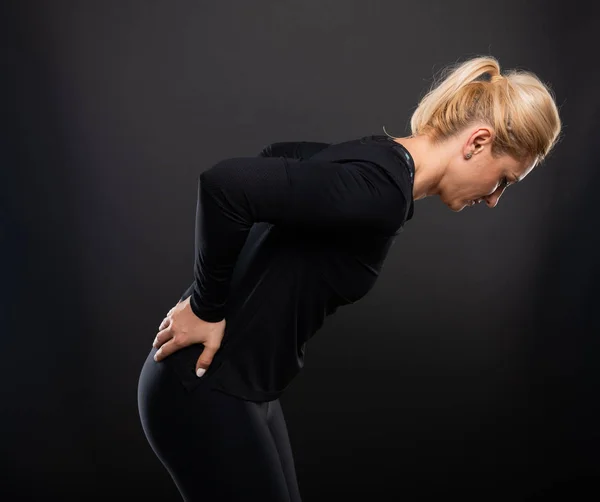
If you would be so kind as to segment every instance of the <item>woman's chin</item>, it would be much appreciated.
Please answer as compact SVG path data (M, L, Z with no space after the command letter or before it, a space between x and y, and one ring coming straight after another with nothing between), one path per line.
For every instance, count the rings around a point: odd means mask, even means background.
M468 206L470 204L466 201L462 201L456 200L450 203L446 203L449 208L454 212L461 212L464 208Z
M471 200L454 197L447 199L443 196L446 194L440 194L440 199L454 212L461 212L464 208L472 205Z

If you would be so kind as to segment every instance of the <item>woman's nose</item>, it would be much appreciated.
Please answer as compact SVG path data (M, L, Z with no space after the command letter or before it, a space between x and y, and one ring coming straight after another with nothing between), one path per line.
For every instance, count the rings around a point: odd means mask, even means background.
M484 197L486 203L489 208L494 208L498 203L498 202L504 191L504 188L500 188L488 196Z
M491 195L486 197L485 198L486 204L489 208L493 208L497 205L499 198L499 197L494 194Z

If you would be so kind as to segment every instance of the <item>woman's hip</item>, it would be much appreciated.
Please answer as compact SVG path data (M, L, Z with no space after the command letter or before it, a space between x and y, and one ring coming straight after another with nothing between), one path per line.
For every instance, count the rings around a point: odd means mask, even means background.
M153 359L156 349L152 347L140 371L137 393L140 416L149 426L160 427L169 427L175 422L181 428L187 424L195 430L203 425L210 426L213 433L223 428L223 424L235 425L235 422L266 422L269 417L269 411L274 402L253 402L213 389L211 385L211 377L208 372L202 378L194 377L199 383L192 387L188 381L188 375L182 375L181 363L170 359L174 354L158 362ZM191 358L186 365L194 364ZM228 434L224 428L223 434Z

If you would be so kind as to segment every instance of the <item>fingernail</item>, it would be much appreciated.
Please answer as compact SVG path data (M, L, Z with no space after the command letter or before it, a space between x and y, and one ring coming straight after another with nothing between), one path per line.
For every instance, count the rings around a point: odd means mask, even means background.
M202 377L204 374L206 370L203 368L198 368L197 372L196 373L198 377Z

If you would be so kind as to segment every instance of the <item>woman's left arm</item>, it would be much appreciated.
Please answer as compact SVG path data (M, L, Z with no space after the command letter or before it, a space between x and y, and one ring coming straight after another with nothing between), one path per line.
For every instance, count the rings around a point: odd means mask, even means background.
M301 160L305 160L309 158L325 148L331 146L331 143L307 141L289 141L287 142L278 142L272 143L264 147L258 155L260 157L280 157L293 158ZM184 301L192 295L194 284L193 280L190 285L182 295L177 303Z

